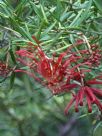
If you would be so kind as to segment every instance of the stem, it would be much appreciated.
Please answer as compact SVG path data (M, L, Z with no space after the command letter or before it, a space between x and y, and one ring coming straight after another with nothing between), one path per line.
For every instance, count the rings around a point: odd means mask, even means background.
M83 37L88 47L90 54L92 54L92 52L91 47L87 38L84 34Z
M81 77L81 72L79 66L77 69L80 74L81 80L81 85L84 86L84 81L82 75Z
M18 122L18 128L20 135L21 136L25 136L22 126L22 123L20 122Z

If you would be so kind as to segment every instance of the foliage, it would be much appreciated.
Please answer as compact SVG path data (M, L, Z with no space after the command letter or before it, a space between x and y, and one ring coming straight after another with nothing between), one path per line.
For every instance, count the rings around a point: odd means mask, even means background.
M30 133L30 136L68 136L91 135L100 136L101 134L100 127L101 129L101 114L94 105L93 113L88 113L85 107L78 113L73 113L74 109L72 108L67 116L63 115L64 108L67 103L70 99L71 95L64 95L52 96L51 92L33 79L26 75L22 73L15 73L13 72L15 69L20 67L17 61L15 51L19 51L22 47L23 48L27 47L27 44L30 40L35 46L36 44L32 38L32 35L35 35L40 42L42 48L45 53L50 57L54 52L58 55L64 51L69 47L71 47L75 44L78 39L85 40L85 39L93 44L98 44L100 49L102 49L101 45L102 43L102 10L101 6L102 4L101 0L62 0L4 0L0 0L0 62L5 62L5 67L4 72L7 71L7 78L5 75L4 77L0 75L0 136L28 136ZM100 72L102 72L102 64L92 71L90 77L96 75ZM84 45L75 47L75 51L77 52L85 47ZM97 86L101 89L102 85ZM9 67L6 71L6 66ZM93 132L93 130L96 126L96 128ZM8 70L10 71L8 74Z

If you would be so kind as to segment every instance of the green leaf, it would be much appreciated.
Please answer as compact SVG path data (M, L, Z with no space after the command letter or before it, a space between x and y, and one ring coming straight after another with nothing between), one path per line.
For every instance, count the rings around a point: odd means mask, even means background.
M74 20L72 22L69 27L74 27L79 26L82 22L86 20L89 14L89 10L90 10L92 4L92 0L90 0L86 9L84 10L85 9L80 10L78 14Z
M2 78L4 79L0 80L0 83L2 83L8 78Z
M59 21L60 19L60 17L62 13L62 8L63 8L60 0L57 0L57 4L56 13L56 17Z
M43 19L43 15L42 14L41 9L36 6L35 3L30 1L31 2L29 2L32 8L37 15L41 20Z
M68 11L70 12L65 11L65 13L64 11L60 18L61 23L62 22L69 18L73 13L73 11Z
M11 58L14 64L16 64L16 60L14 55L12 49L9 50L11 57Z
M53 26L54 28L57 22L56 21L48 27L47 28L46 30L45 28L44 34L46 34L50 32L53 28Z
M17 15L18 17L21 13L22 14L23 11L27 2L27 0L23 0L19 1L19 2L15 10L15 12Z
M100 122L96 127L94 130L94 132L93 136L101 136L102 134L102 122Z
M46 14L44 10L44 7L41 5L40 5L43 16L46 23L48 23L48 20Z
M15 77L15 73L14 72L11 74L10 81L10 85L9 89L11 90L14 84Z
M94 0L94 2L97 8L102 12L102 0Z
M82 2L80 3L84 3L86 1L84 0L79 0Z

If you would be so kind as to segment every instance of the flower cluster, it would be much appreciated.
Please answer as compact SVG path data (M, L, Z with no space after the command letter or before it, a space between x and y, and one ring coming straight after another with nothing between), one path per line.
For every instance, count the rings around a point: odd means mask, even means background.
M95 85L100 84L102 84L102 81L98 81L96 79L90 80L85 83L84 86L80 86L79 91L78 89L78 93L74 94L73 92L73 96L70 102L66 107L65 110L65 114L67 113L69 109L75 101L75 111L78 112L79 110L78 106L83 106L84 98L85 96L86 98L86 99L88 107L88 112L92 112L92 104L96 104L101 112L102 110L102 105L97 96L98 96L102 97L102 90L92 87L89 87L93 84L97 84Z
M102 105L98 97L96 96L98 96L102 97L102 90L96 88L92 85L102 84L102 76L98 76L92 79L88 79L87 76L91 71L92 69L90 68L99 66L101 61L102 57L101 53L102 51L98 49L98 45L94 44L90 46L90 50L88 49L79 50L79 52L77 52L73 51L73 47L69 48L58 56L54 53L52 57L48 57L44 52L39 44L41 43L34 36L32 37L37 44L37 46L35 46L31 41L25 49L21 49L15 52L20 57L16 59L24 65L28 66L29 70L31 71L27 71L22 69L16 69L15 72L22 72L26 73L32 77L43 85L50 89L53 94L53 95L57 95L61 93L69 93L69 91L72 95L72 98L68 104L65 109L65 114L68 113L69 108L74 104L75 104L75 111L78 112L79 110L79 106L83 106L85 104L89 105L88 106L88 112L92 112L92 104L96 104L100 111L101 109L102 111ZM82 44L83 41L82 41L78 44Z
M80 51L81 55L83 55L83 56L84 61L88 61L92 64L91 65L96 67L99 66L102 59L102 54L101 56L102 50L100 49L98 49L98 45L94 44L93 44L91 45L90 46L90 50L87 49L85 50ZM85 54L86 54L86 55L85 56Z
M7 64L1 61L0 62L0 76L4 77L8 77L6 76L10 73L11 69L7 66Z

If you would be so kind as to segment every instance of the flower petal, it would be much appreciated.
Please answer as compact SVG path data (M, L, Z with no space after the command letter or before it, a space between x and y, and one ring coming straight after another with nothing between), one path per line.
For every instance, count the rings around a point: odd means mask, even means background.
M92 101L87 93L86 92L86 96L88 107L88 112L91 113L92 112L92 108L91 101Z
M78 98L80 99L79 102L80 106L83 106L84 92L84 87L81 87L80 91L79 92L80 97Z
M93 102L95 101L95 97L91 88L87 86L86 85L85 90L87 94L88 96L89 94L89 96Z

